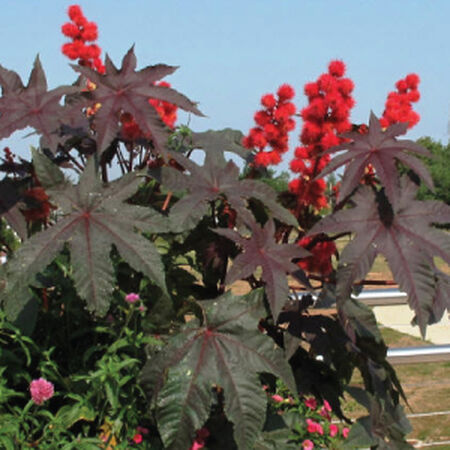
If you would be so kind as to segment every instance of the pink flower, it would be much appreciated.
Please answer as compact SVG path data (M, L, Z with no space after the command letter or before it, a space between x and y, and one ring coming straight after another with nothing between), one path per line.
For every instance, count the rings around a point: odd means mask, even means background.
M307 398L304 402L307 407L313 410L315 410L317 407L317 402L315 398L313 397L309 397L311 398Z
M319 412L320 415L325 418L329 421L331 421L331 416L325 406L323 406Z
M346 427L342 429L342 434L344 438L347 438L349 434L350 430L350 429Z
M145 428L146 427L137 426L136 432L141 433L145 435L147 435L149 433L149 429Z
M330 424L330 431L329 429L330 435L331 437L335 437L338 433L339 429L337 425L333 424Z
M317 433L321 435L323 435L324 434L323 427L318 423L311 419L306 419L307 425L307 431L310 433Z
M45 401L51 398L54 394L54 385L50 382L42 378L34 380L30 383L30 387L29 387L32 399L35 404L40 405Z
M314 444L311 440L307 439L302 442L302 449L305 450L310 450L314 449Z
M134 443L139 444L143 441L143 438L141 434L137 433L133 436L132 441L133 439Z
M326 400L324 400L323 403L325 410L326 410L330 412L332 411L332 409L328 401Z
M198 450L203 448L205 444L205 440L209 437L210 433L208 429L204 427L196 431L196 438L191 447L190 446L190 450Z
M195 443L193 443L191 448L188 450L198 450L204 447L206 445L202 442L196 441L193 442Z
M284 398L281 396L277 394L273 394L271 398L277 403L280 403L284 401Z
M125 301L131 304L132 304L140 300L140 298L139 294L134 293L130 293L125 296Z

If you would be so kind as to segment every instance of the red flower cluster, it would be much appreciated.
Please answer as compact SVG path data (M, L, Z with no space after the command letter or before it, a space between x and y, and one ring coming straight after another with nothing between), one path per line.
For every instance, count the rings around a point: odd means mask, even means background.
M156 99L149 99L149 103L155 108L165 125L172 129L174 128L177 117L177 110L179 108L175 105L168 102L163 101ZM163 81L156 83L157 86L166 87L171 87L170 83Z
M332 241L319 241L311 248L312 237L303 237L298 243L298 245L308 250L312 255L299 261L298 264L302 269L311 272L321 274L326 276L332 272L333 268L331 262L331 257L336 251L336 244Z
M289 186L290 191L297 195L298 213L305 207L312 206L319 209L327 206L327 200L325 196L326 185L323 179L314 179L330 161L330 155L318 156L330 147L340 144L343 140L336 135L351 130L351 124L349 120L350 111L355 103L351 94L354 87L352 80L343 77L346 68L342 61L336 60L331 62L328 67L328 73L324 73L314 82L307 83L304 88L305 95L309 98L309 105L300 112L304 122L300 136L300 140L303 145L295 148L295 159L291 162L290 167L293 172L300 174L299 178L292 180Z
M172 129L174 128L177 117L177 112L178 108L176 105L156 99L148 99L149 103L154 107L165 125ZM122 126L121 131L122 138L126 140L134 141L145 136L131 114L127 113L123 113L120 118ZM162 81L156 84L157 86L166 87L171 87L170 83ZM150 135L145 137L150 138Z
M129 113L122 113L120 117L121 127L121 135L124 140L134 141L143 136L143 133L136 122L133 116Z
M78 59L78 64L92 68L101 73L105 73L105 68L100 58L101 49L96 43L87 44L87 42L92 42L98 40L98 30L96 22L89 22L84 15L79 5L73 5L68 8L68 15L71 21L62 25L61 30L64 35L72 39L72 42L67 43L62 46L62 53L72 60Z
M144 427L138 426L136 430L136 432L133 437L132 440L135 444L139 444L143 442L144 438L143 439L143 435L147 435L149 432L149 430L148 429Z
M3 160L8 164L14 164L14 158L15 156L11 151L9 147L5 147L3 150L5 156Z
M45 191L42 187L38 186L29 189L24 192L24 200L28 207L27 209L22 209L21 211L25 218L27 222L31 222L42 221L46 223L50 215L51 210L57 208L49 202L49 197Z
M68 10L68 15L72 22L65 23L61 28L64 35L72 39L73 42L67 43L62 46L62 53L71 59L77 59L80 65L87 66L94 69L101 74L105 74L105 67L100 59L101 49L97 44L86 44L86 42L92 42L98 39L98 28L96 23L87 21L79 5L71 5ZM149 99L149 103L154 107L163 121L169 128L173 128L177 119L177 106L157 99ZM142 132L131 114L125 112L121 116L120 120L122 125L121 133L123 138L130 141L134 141L139 138L144 137ZM94 115L96 111L102 105L98 104L87 109L88 115ZM96 88L95 84L88 81L87 86L88 91ZM163 81L155 84L164 87L170 87L169 83Z
M277 98L272 94L266 94L261 99L261 103L264 109L257 111L254 116L257 126L250 130L248 136L244 137L242 142L243 146L249 149L255 149L259 150L255 157L254 164L257 166L267 167L269 165L275 165L280 163L282 154L288 150L288 133L295 128L295 122L292 117L296 111L295 105L291 101L295 94L294 90L289 84L284 84L277 90ZM268 146L273 150L265 152L263 151Z
M407 75L404 79L400 79L396 84L397 92L393 91L389 93L385 105L385 109L382 118L380 118L380 123L382 127L387 127L396 123L408 123L408 128L411 128L417 124L420 119L420 115L413 110L412 103L417 102L420 98L420 94L418 90L418 85L420 81L419 76L413 73Z

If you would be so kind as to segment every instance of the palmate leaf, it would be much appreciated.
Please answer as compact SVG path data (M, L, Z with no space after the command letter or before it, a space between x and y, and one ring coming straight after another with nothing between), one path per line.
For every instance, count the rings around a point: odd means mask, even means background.
M38 134L42 135L44 145L54 152L58 149L59 138L56 132L61 125L65 114L65 109L61 106L60 101L63 96L73 94L80 91L79 87L71 86L62 86L48 91L46 77L38 57L36 57L32 71L26 88L17 74L0 66L0 84L2 88L2 96L0 100L0 139L8 137L17 130L29 127L34 128Z
M169 167L163 167L162 172L162 183L164 187L176 191L188 189L189 194L182 198L171 208L170 215L174 230L183 230L195 226L198 222L208 211L208 204L223 194L231 206L237 213L239 218L246 223L255 220L247 207L246 199L255 198L263 202L275 218L289 225L298 226L296 219L290 212L278 203L276 193L269 185L253 180L239 180L239 169L233 161L226 162L222 152L206 150L204 165L200 166L182 155L175 153L171 153L171 157L188 171L189 175Z
M193 148L205 149L208 152L214 151L223 152L225 151L235 153L247 161L253 157L252 153L241 144L244 135L241 131L228 128L220 130L209 130L202 132L193 132L192 135Z
M345 199L358 185L368 164L373 165L390 201L394 201L398 191L398 172L396 168L396 160L402 162L422 178L430 189L433 189L433 181L428 171L422 162L408 153L410 152L426 156L431 156L430 152L420 145L410 140L397 140L396 136L404 134L407 129L407 123L394 124L383 131L377 117L371 112L368 131L365 135L358 132L343 133L342 137L349 138L349 142L331 148L326 153L346 150L348 151L333 158L317 178L321 178L329 174L342 165L347 165L342 180L339 197Z
M260 227L254 220L250 225L253 234L248 240L235 231L227 229L214 229L213 231L236 242L242 249L242 253L237 256L227 274L225 282L229 285L240 279L244 279L253 274L257 267L263 268L261 278L266 284L266 290L272 314L275 321L288 299L289 291L286 274L298 271L298 266L290 261L295 258L303 258L310 255L308 251L295 244L277 244L274 238L275 228L273 221L269 220L264 227Z
M165 147L169 134L165 126L154 107L149 104L149 98L162 100L176 105L185 110L201 116L203 115L192 101L172 88L155 86L154 83L164 77L173 73L178 68L161 64L146 67L136 72L137 62L133 46L123 58L121 69L117 68L107 55L105 60L106 74L102 75L90 68L84 66L72 65L73 69L95 83L96 87L91 93L92 99L95 103L100 103L101 107L95 114L94 123L96 134L97 148L99 152L103 152L116 136L119 129L119 119L122 112L126 112L132 115L142 131L146 134L150 134L157 148L161 149Z
M376 255L380 253L385 256L393 274L401 289L407 292L409 305L416 312L416 319L423 335L428 323L433 320L432 307L435 298L439 293L436 289L432 260L434 256L439 256L450 265L450 239L447 234L429 225L434 224L450 223L450 206L436 201L415 201L417 186L406 177L402 177L400 195L391 206L381 190L377 199L370 188L362 186L354 196L355 207L340 211L323 219L311 229L310 234L322 232L337 233L347 231L356 232L356 237L342 252L338 273L337 295L342 302L349 296L352 284L357 279L363 278L369 270Z
M46 156L34 151L34 161L38 175L51 184L50 180L64 180L47 191L53 202L58 205L62 214L56 223L43 231L34 235L22 245L7 265L7 285L1 296L10 319L18 316L27 298L27 285L32 282L35 276L54 260L65 244L69 246L73 268L73 278L77 292L87 303L88 309L100 315L107 312L114 280L114 271L109 257L112 245L116 247L121 256L136 270L145 274L165 291L164 269L156 247L136 231L162 232L167 230L167 219L151 209L123 203L135 193L140 181L136 174L130 173L105 187L100 181L95 171L94 158L90 159L77 185L73 185L66 180L58 167L40 160ZM52 172L44 176L43 171Z
M264 424L267 399L257 375L261 373L271 373L282 379L295 395L296 390L292 372L281 349L275 345L273 340L259 331L257 326L261 317L265 315L262 290L256 290L246 296L236 297L229 292L213 300L202 301L200 305L204 315L204 322L201 326L195 321L189 322L179 334L173 337L161 352L149 360L143 370L141 378L145 389L151 392L151 400L156 412L159 431L166 448L180 450L190 448L196 430L201 428L209 416L214 397L213 386L223 389L225 414L234 426L234 438L239 448L245 449L252 448Z

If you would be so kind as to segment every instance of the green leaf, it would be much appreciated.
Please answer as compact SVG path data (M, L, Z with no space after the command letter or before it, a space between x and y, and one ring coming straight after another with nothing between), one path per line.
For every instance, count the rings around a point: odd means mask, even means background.
M298 444L293 443L289 443L290 437L292 433L288 428L277 430L267 432L263 432L260 437L255 443L254 450L276 450L280 449L287 450L298 450L299 448Z
M33 147L31 147L32 158L33 162L33 166L36 173L38 179L40 183L44 189L52 188L58 185L62 184L66 182L65 176L58 166L53 163L39 150Z
M368 447L369 448L377 443L377 440L372 437L371 432L371 423L369 415L364 417L360 418L351 426L350 432L344 444L344 448L352 449Z
M262 334L257 327L259 319L266 314L262 303L263 293L261 289L243 297L234 297L230 292L214 300L202 301L201 306L205 319L203 325L199 325L193 321L187 324L181 333L174 337L164 349L147 363L142 372L142 381L146 390L152 394L152 403L155 408L159 430L165 445L170 449L188 449L193 439L195 430L201 428L209 415L214 396L213 387L218 386L223 389L226 416L234 425L234 438L240 448L252 448L264 424L267 399L259 381L258 374L265 372L274 374L282 379L294 394L296 390L291 370L282 351L271 338Z
M97 412L88 405L78 403L73 405L66 405L60 408L57 412L55 422L62 426L64 429L68 429L80 420L92 422L97 417Z

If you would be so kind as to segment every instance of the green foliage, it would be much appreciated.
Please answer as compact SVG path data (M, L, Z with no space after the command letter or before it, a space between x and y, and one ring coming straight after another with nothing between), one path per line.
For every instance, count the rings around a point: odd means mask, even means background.
M2 346L0 354L0 371L2 375L0 385L0 416L2 420L0 440L6 448L22 448L32 443L44 449L54 448L56 441L63 448L98 448L101 443L101 431L107 429L110 437L116 441L129 442L139 425L145 425L145 417L140 413L146 409L145 394L136 382L145 361L145 349L161 347L160 341L143 333L141 324L146 313L139 311L138 305L122 304L123 300L115 303L112 309L115 315L102 322L86 321L86 313L76 307L71 310L70 303L64 303L67 316L66 321L74 326L71 335L61 328L57 315L61 306L52 298L54 305L44 316L47 325L41 329L48 335L35 332L35 340L23 335L19 329L9 323L2 312L0 316L0 339ZM31 379L41 376L55 384L55 395L46 407L36 405L28 398L28 385ZM47 342L50 336L58 340Z
M436 141L429 137L424 137L417 140L418 143L429 150L432 156L431 158L424 157L423 161L429 170L434 183L434 190L432 191L425 185L420 186L417 197L421 200L436 200L444 202L450 206L450 142L445 145L443 143Z

